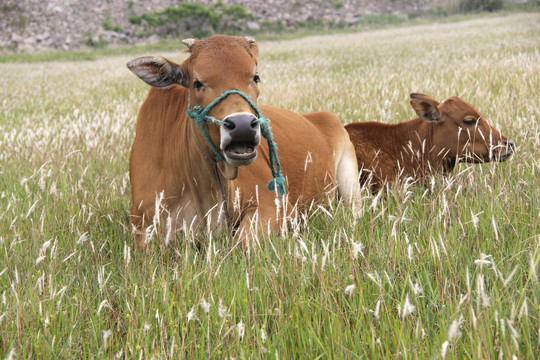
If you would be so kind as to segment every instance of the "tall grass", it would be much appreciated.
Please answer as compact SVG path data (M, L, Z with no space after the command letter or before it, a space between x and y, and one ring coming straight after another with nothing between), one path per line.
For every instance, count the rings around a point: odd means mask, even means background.
M261 239L261 249L247 253L235 249L228 238L180 236L168 246L156 238L149 253L134 252L128 224L129 204L128 157L137 111L149 88L126 70L127 55L91 61L0 65L0 258L0 356L28 358L376 358L537 358L539 337L539 169L540 17L536 14L521 14L449 23L260 43L261 104L272 104L300 112L327 110L337 113L344 122L376 120L396 123L414 116L407 99L410 92L425 92L439 101L456 94L475 105L502 132L517 143L517 151L508 162L479 165L461 164L449 177L436 176L425 186L406 184L376 196L365 194L364 215L356 218L344 204L332 201L329 212L317 207L308 215L307 226L280 237ZM182 48L165 55L180 62Z

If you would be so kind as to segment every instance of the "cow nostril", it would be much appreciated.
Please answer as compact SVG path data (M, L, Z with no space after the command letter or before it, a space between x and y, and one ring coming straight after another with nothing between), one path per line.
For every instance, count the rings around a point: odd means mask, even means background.
M227 129L232 130L234 130L236 127L236 125L232 122L228 120L227 119L224 123L224 125Z
M235 142L253 142L258 131L259 131L257 118L254 115L245 113L239 113L228 116L224 119L224 126L229 134Z
M514 151L516 146L514 142L511 140L505 140L504 143L505 146L512 151Z

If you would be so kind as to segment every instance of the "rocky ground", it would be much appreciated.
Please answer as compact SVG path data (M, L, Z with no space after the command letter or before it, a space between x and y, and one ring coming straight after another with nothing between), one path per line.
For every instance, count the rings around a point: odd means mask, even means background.
M128 16L159 11L178 4L179 0L95 0L91 1L65 0L0 0L0 51L32 52L53 49L68 50L90 45L150 42L159 40L156 34L140 37L140 26L131 24L128 20ZM319 22L329 24L342 22L353 25L363 16L370 14L391 14L403 15L424 13L442 5L445 0L221 0L226 5L240 4L255 17L246 23L246 30L255 32L260 30L261 23L278 25L286 29L295 29L300 23ZM189 1L212 5L216 0ZM114 31L106 28L104 22L118 27Z

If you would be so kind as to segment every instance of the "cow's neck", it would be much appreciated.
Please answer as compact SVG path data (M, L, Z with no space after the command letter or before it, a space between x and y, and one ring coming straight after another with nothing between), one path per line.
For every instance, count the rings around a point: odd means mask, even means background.
M181 116L184 120L182 128L183 139L178 142L178 153L184 154L182 163L180 165L180 175L188 193L184 192L188 201L190 206L196 210L199 225L207 225L213 230L226 224L225 215L222 208L223 197L227 198L228 194L228 181L219 170L216 173L216 163L213 155L200 128L195 124L193 120L186 116ZM187 102L183 111L187 112Z
M215 189L215 185L217 184L217 189L219 190L218 203L221 203L223 216L219 218L225 218L227 226L231 229L232 223L227 200L228 198L228 179L233 179L237 177L238 173L238 169L227 164L223 161L217 161L215 158L215 154L209 149L209 145L203 141L207 139L202 134L201 129L192 122L189 126L193 135L192 138L203 156L207 165L211 163L212 170L212 174L216 184L211 184L211 189Z
M393 125L393 138L398 151L401 155L401 163L409 175L424 176L431 171L444 169L443 156L433 143L434 132L436 124L430 123L420 118L416 118L408 121Z

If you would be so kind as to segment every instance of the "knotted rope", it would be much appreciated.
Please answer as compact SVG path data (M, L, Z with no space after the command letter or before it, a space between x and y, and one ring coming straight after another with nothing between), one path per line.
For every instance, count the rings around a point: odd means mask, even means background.
M271 191L277 190L279 196L283 196L286 192L285 185L285 180L281 172L279 159L277 155L277 147L273 139L273 135L269 124L270 120L263 117L261 111L257 106L247 95L240 91L236 90L227 90L203 109L202 107L197 105L192 108L188 105L187 115L194 120L199 127L210 146L211 151L216 155L216 161L225 161L225 158L220 154L218 150L212 142L208 134L204 125L207 123L215 123L224 126L228 126L227 123L208 115L212 108L228 96L232 94L236 94L244 98L256 113L257 118L256 121L260 126L262 136L266 139L269 147L269 153L270 167L273 178L266 187Z

